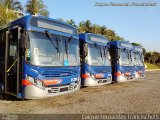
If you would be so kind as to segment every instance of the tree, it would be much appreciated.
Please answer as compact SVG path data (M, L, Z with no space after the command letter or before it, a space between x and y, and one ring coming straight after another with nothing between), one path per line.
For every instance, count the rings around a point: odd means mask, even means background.
M91 33L92 31L92 25L90 20L85 20L87 21L83 21L79 23L79 27L78 28L80 33L87 32L87 33Z
M156 63L158 63L159 68L160 66L160 52L158 58L156 61Z
M156 52L146 52L145 57L144 56L145 61L146 61L153 64L158 63L160 57L160 53Z
M84 21L83 21L79 23L78 29L79 33L84 33L85 31L83 23L84 25Z
M84 25L85 31L89 33L90 32L92 32L92 25L90 20L86 20L86 22L84 22Z
M26 5L26 13L32 14L35 15L37 14L45 16L49 16L49 11L48 13L47 8L44 4L42 0L28 0L27 4Z
M132 45L137 46L141 46L141 44L139 43L134 43L133 41Z
M107 32L107 30L106 26L102 25L104 26L100 26L99 31L100 34L105 36Z
M152 63L155 64L158 59L159 55L159 53L157 52L153 52L152 55Z
M117 35L114 30L108 29L107 28L105 25L99 26L101 25L93 24L92 24L90 20L85 20L87 21L81 21L78 26L78 29L79 33L83 33L86 32L91 33L100 34L104 36L110 40L112 41L113 40L118 40L125 41L125 39L124 38ZM73 24L73 21L70 21L70 24Z
M146 52L145 57L144 55L144 60L149 63L151 63L152 59L152 57L151 52Z
M93 24L92 27L92 33L98 34L99 32L100 34L100 29L101 29L99 25L95 24Z
M1 0L0 3L1 5L7 9L12 10L19 11L17 12L22 12L23 10L21 3L17 0Z
M125 40L124 38L117 35L114 37L114 40L126 41Z
M67 23L77 28L77 27L74 20L72 19L68 20L67 19Z
M1 1L0 2L0 27L4 25L9 23L11 21L22 16L24 14L20 13L20 9L21 11L22 9L20 2L13 0L3 0Z
M144 47L142 49L144 57L146 54L146 49Z
M115 40L115 35L116 37L115 31L111 30L112 29L107 29L106 32L105 36L110 40L113 41L111 40Z

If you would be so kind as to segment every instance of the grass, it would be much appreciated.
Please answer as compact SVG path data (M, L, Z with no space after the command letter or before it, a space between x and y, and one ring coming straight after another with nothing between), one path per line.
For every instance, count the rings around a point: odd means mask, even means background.
M146 70L147 68L147 70L154 69L160 69L160 67L154 64L146 63L145 63L147 66Z

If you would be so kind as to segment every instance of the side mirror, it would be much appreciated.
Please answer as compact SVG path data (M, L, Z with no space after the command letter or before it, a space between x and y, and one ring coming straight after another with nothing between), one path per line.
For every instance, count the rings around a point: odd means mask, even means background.
M68 42L72 41L73 37L71 37L73 36L69 37L67 42L70 43Z
M84 47L84 56L85 58L88 54L88 44L86 42L83 47Z
M111 60L111 56L110 55L108 56L109 60Z
M141 56L142 62L144 62L144 57L142 53Z
M134 61L136 61L136 56L134 54Z
M20 47L23 49L27 48L26 47L26 43L28 38L28 34L27 36L26 33L23 28L20 32L21 33L20 38Z
M117 59L121 58L120 57L120 49L117 49Z

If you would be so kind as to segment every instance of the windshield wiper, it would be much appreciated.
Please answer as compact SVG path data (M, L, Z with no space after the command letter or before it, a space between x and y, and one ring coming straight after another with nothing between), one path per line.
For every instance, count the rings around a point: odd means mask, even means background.
M132 63L131 55L131 51L129 51L125 49L124 50L125 54L130 64Z
M49 40L54 48L58 51L56 52L59 53L59 48L58 45L59 47L57 37L56 38L56 43L53 41L55 40L49 32L50 31L45 30L46 35L49 39Z
M104 53L105 61L107 61L107 52L109 51L106 45L104 48L103 46Z
M67 58L68 60L68 53L69 47L68 49L68 44L72 39L73 37L72 36L67 39L69 40L65 40L65 49Z
M98 48L96 42L94 45L101 57L101 58L103 62L103 58L101 48Z

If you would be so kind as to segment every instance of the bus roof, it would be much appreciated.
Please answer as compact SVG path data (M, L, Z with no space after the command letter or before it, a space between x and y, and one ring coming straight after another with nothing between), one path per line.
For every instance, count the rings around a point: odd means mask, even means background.
M22 17L11 22L7 27L18 25L22 25L24 28L24 29L28 30L39 31L40 29L44 31L44 29L49 30L53 30L59 32L61 32L73 35L78 35L77 30L74 26L68 24L59 20L54 19L46 17L40 16L31 15L27 15L23 17Z
M99 34L89 33L81 33L83 34L79 34L79 36L80 40L81 40L88 43L96 43L105 44L106 45L109 41L107 38Z
M114 46L121 49L125 48L128 49L133 49L133 47L131 43L122 41L112 41L108 43L110 46Z

